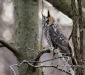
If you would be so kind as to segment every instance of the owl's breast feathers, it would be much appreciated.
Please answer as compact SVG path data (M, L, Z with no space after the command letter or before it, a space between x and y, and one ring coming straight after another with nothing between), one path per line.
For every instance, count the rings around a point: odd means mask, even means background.
M69 50L72 48L69 47L69 43L67 38L59 31L61 30L57 28L56 31L54 29L52 24L50 27L49 25L49 33L52 43L54 47L55 48L59 47L60 48L62 53L69 54L70 54L71 51Z

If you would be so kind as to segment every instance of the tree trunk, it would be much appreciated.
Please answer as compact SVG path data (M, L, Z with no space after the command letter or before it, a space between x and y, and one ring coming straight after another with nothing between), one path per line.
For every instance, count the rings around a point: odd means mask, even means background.
M78 42L77 38L78 40L77 34L78 30L77 32L78 28L78 21L79 21L78 17L78 13L76 5L75 0L71 0L72 11L73 17L73 25L72 38L73 43L74 47L74 48L76 55L75 55L79 66L81 64L80 60L81 62L81 57L80 50L78 46ZM81 69L82 71L81 67L77 67L76 75L82 75L81 72L82 74ZM74 68L76 68L75 66Z
M32 0L14 0L14 4L15 16L16 33L15 41L16 39L15 43L15 47L19 50L22 55L23 55L21 59L24 60L22 59L31 60L35 57L37 48L37 37L38 31L37 33L38 25L38 1ZM26 65L22 65L20 68L20 75L33 75L32 70L29 69L31 68ZM31 49L35 49L36 50L31 50ZM34 75L36 75L35 73ZM27 69L29 70L26 70Z
M81 55L80 62L81 66L83 66L83 49L84 51L83 46L83 41L84 37L83 39L83 34L84 30L83 32L83 26L84 24L82 22L82 4L81 0L77 0L78 4L79 17L79 27L80 39L80 57ZM81 75L84 75L84 68L83 67L79 68L81 69Z

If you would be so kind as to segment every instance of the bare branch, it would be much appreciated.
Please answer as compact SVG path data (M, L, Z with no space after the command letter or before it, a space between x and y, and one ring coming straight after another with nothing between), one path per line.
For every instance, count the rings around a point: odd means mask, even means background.
M13 66L18 66L18 64L13 64L15 65L11 65L10 68L13 72L15 74L13 75L17 75L14 69L13 70Z
M14 75L16 75L15 70L14 72L13 66L15 66L19 67L23 64L25 63L35 68L40 68L44 67L49 68L47 67L52 67L61 71L67 73L71 75L70 73L62 69L59 69L57 64L57 66L44 66L40 65L36 66L32 65L31 63L35 62L34 61L30 63L30 62L26 60L25 60L23 61L19 64L15 64L10 66L10 68L14 73ZM65 66L64 64L63 66Z
M21 56L21 54L17 51L19 50L17 50L13 47L4 41L0 39L0 43L3 45L0 46L8 48L9 50L13 52L16 57L17 55L18 60Z

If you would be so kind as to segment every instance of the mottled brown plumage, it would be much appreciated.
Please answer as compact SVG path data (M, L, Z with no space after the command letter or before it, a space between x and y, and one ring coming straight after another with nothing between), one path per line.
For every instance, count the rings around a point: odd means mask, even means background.
M48 10L48 15L46 18L44 15L43 20L44 27L42 28L44 28L44 32L45 36L47 39L48 44L52 47L54 47L54 49L57 49L59 47L60 48L60 52L65 56L68 56L72 58L72 61L75 66L76 62L74 58L72 56L72 52L71 48L69 44L69 40L63 35L63 33L59 27L59 26L55 20L55 18L54 20L52 16L51 18L49 11Z

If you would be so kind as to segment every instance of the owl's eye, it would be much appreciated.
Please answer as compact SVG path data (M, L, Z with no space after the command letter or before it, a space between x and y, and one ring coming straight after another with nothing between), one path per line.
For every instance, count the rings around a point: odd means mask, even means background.
M48 25L49 21L49 20L47 20L46 22Z
M52 25L53 21L53 18L52 17L48 17L48 20L46 21L49 26Z
M44 26L48 26L52 25L53 21L53 18L51 17L45 17L44 16L43 21Z

